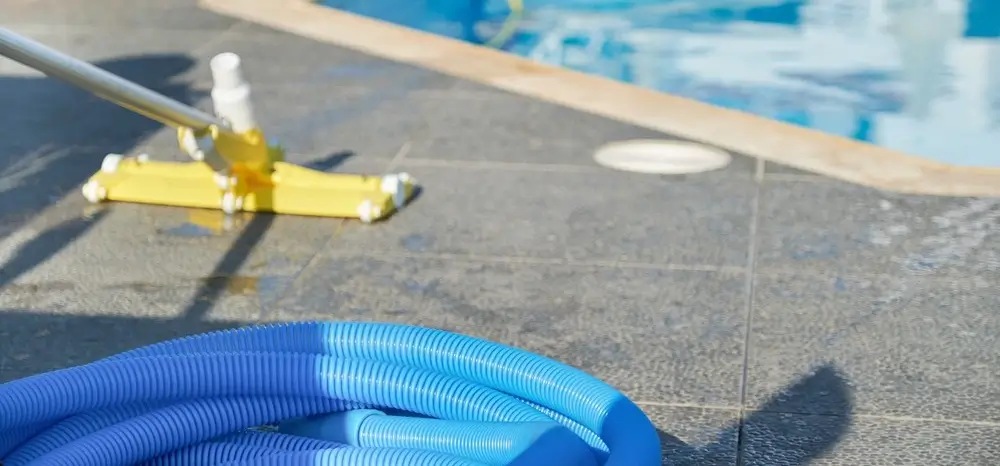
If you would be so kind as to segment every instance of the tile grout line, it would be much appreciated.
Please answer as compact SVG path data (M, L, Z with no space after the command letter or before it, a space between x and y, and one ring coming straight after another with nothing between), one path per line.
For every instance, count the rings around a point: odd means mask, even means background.
M744 305L745 329L743 347L743 366L740 378L738 422L739 426L736 445L736 466L740 466L744 463L743 452L745 423L750 360L750 351L753 323L753 313L755 297L755 275L757 256L758 231L761 222L760 218L764 168L764 160L758 159L755 172L754 192L751 208L751 218L748 235L747 262L744 268L745 278L745 301Z
M201 55L207 52L210 48L215 46L234 34L247 27L250 23L245 20L241 20L236 23L231 25L207 41L190 50L190 54L194 57L205 58Z
M899 422L922 423L937 423L955 425L962 425L1000 428L1000 422L951 419L946 419L924 418L908 416L876 415L874 414L852 414L852 417L858 419L885 420ZM822 416L822 414L811 414L805 413L799 415L818 415ZM827 416L837 416L835 415L824 415ZM787 413L790 414L799 414L797 413Z
M601 261L572 261L554 258L538 258L523 256L495 256L428 253L383 252L379 253L364 252L360 253L350 250L332 250L329 254L341 257L361 257L390 259L395 258L411 259L474 262L533 265L554 265L578 267L619 268L645 270L704 272L731 273L743 273L744 268L739 266L718 266L699 264L660 264L629 262Z
M817 413L790 411L770 411L747 408L742 409L738 406L714 405L704 405L696 403L641 401L634 401L636 405L641 406L687 409L697 409L709 411L722 411L800 416L808 416L838 418L848 417L841 414ZM853 413L850 417L857 419L880 420L913 423L932 423L1000 428L1000 422L952 419L927 418L911 416L901 416Z
M479 170L523 171L546 173L572 173L593 174L608 173L608 169L592 165L586 165L520 162L511 162L438 159L406 156L405 163L420 168L441 168ZM690 179L743 178L749 176L758 182L780 181L793 182L836 183L847 183L835 179L818 175L768 174L759 171L756 167L753 174L718 173L709 172ZM311 155L293 153L289 155Z
M330 254L342 257L400 258L409 259L496 263L534 265L555 265L573 267L586 267L695 272L712 272L730 274L743 273L745 269L740 266L698 264L652 263L600 260L568 260L564 259L523 256L497 256L470 254L387 252L367 252L361 253L350 250L331 250ZM817 279L844 277L842 274L798 270L760 269L754 264L755 278L763 277L776 278L791 276L804 276ZM968 279L965 274L925 277L932 284L948 285L956 280ZM884 273L860 273L848 275L854 277L895 279L895 275Z
M713 266L693 264L654 264L632 263L605 263L597 261L585 262L571 262L561 259L547 259L526 257L480 256L467 256L443 254L414 253L360 253L344 250L333 250L328 253L333 257L343 258L406 259L486 263L497 263L513 265L549 265L580 268L599 268L688 272L698 272L728 274L743 273L743 268L735 266ZM189 286L189 282L197 281L200 277L173 276L171 281L163 287L184 288ZM960 276L940 277L941 282L926 279L923 283L937 286L951 284L953 280L969 278ZM110 282L88 286L98 289L110 289L128 285L132 282ZM757 270L756 277L778 277L794 274L803 275L799 272L766 273ZM50 282L42 280L21 282L28 285L44 285ZM810 278L836 278L836 275L810 274ZM882 274L872 274L865 277L874 278L893 276ZM13 290L12 285L0 289L0 291ZM325 247L330 243L323 243Z
M771 173L764 176L764 181L775 181L813 183L845 183L854 186L858 186L864 188L865 186L847 181L840 180L822 175L816 174L799 174L777 173Z
M348 219L340 219L336 224L334 231L323 241L318 246L315 250L290 278L288 283L275 298L268 310L261 306L261 314L258 323L266 322L265 315L278 306L289 294L299 279L311 265L315 263L324 250L338 237L342 234L348 222Z
M405 160L407 156L411 151L412 145L410 140L404 142L400 148L391 160L390 160L385 169L385 173L390 173L398 167Z
M712 405L703 405L695 403L682 403L666 402L644 401L634 401L635 405L642 406L691 409L697 409L719 411L739 411L739 406Z
M295 283L310 266L315 263L318 257L342 234L348 223L348 219L341 219L337 224L334 232L324 240L302 265L291 278L288 284L275 299L271 305L271 309L266 309L261 305L261 314L257 323L266 322L265 315L272 309L280 305L283 300L287 297L295 285ZM410 150L410 143L407 142L402 145L393 158L386 166L384 173L389 173L393 168L394 164L403 159Z
M766 411L750 409L749 412L768 414L799 416L803 417L808 416L834 418L845 418L888 421L904 423L933 423L953 425L960 425L984 427L1000 428L1000 422L951 419L925 418L909 416L901 416L853 413L848 416L841 414L819 413L788 411Z

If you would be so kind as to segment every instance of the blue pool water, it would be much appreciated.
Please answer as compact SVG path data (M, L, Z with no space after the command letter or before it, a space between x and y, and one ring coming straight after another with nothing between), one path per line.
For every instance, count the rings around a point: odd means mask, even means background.
M512 17L508 0L323 0L329 6L466 41L498 47L521 56L811 128L958 165L1000 167L1000 0L525 0L522 16ZM511 34L501 34L505 24L515 25Z

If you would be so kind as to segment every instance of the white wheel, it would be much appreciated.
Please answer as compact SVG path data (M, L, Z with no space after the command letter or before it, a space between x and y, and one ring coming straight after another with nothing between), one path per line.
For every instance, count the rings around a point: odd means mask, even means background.
M227 173L215 172L217 173L213 173L213 179L216 184L220 189L225 190L236 184L236 178L231 176Z
M402 207L406 202L406 182L410 177L404 173L403 174L393 175L387 175L382 178L381 185L382 192L392 195L394 204L397 209Z
M112 173L116 172L119 165L124 158L124 156L119 154L107 154L103 160L101 167L101 171L107 173Z
M357 211L359 219L364 223L370 223L380 215L380 211L374 207L373 203L369 200L365 200L358 206Z
M84 184L81 191L84 197L88 202L96 204L101 202L106 199L106 189L95 181L91 180Z
M136 158L136 161L140 164L146 163L149 162L150 158L149 154L145 153L141 153L143 154L139 154Z
M221 202L221 208L223 212L230 215L235 213L241 210L242 208L243 199L241 197L237 197L234 193L228 192L223 195Z

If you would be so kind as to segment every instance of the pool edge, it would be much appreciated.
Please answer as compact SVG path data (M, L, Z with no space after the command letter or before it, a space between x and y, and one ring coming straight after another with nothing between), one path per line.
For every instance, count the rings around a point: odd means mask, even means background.
M955 166L820 132L600 77L549 66L507 53L407 28L315 4L310 0L199 0L205 9L312 39L337 45L387 59L410 64L511 92L619 121L710 144L735 152L861 185L904 193L952 196L1000 196L1000 169Z

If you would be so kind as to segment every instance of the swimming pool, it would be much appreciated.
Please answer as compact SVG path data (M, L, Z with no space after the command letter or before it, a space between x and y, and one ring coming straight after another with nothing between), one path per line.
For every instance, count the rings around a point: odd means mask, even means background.
M466 41L496 47L532 59L851 138L956 165L1000 167L1000 0L525 0L441 0L402 2L393 0L323 0L327 6Z

